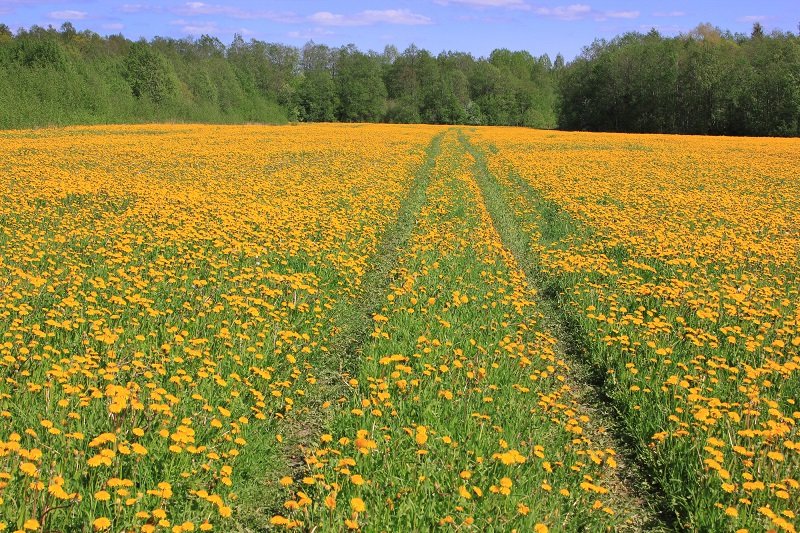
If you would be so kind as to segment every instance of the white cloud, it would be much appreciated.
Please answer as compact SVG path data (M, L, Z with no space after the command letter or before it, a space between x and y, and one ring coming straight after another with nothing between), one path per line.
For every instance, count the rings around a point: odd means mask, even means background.
M288 38L295 39L309 40L329 36L335 34L331 31L323 28L316 27L309 30L295 31L291 31L286 34Z
M437 4L444 5L455 4L464 5L481 8L499 8L522 9L530 9L530 6L523 0L437 0Z
M532 12L540 16L555 18L560 20L569 21L591 18L597 21L604 21L610 19L626 19L630 20L639 18L640 12L635 10L625 11L598 11L587 4L571 4L566 6L544 7L539 7L533 8Z
M300 22L300 19L292 13L285 13L270 11L251 11L232 6L220 4L211 4L197 1L185 2L182 6L173 9L173 12L179 15L186 16L217 15L246 20L261 19L291 23Z
M49 13L49 17L50 19L70 21L75 20L81 20L85 19L88 13L86 12L74 10L65 10L61 11L54 11Z
M534 11L537 15L551 17L563 20L575 20L589 16L592 12L591 6L584 4L573 4L568 6L544 7L539 7L534 9Z
M108 30L115 31L119 31L123 29L124 25L120 23L108 23L102 25L102 28Z
M143 4L122 4L120 7L120 11L124 13L137 13L149 10L150 6Z
M682 11L673 11L665 12L661 11L659 12L655 12L654 11L653 16L658 17L682 17L686 15L686 13Z
M604 13L604 16L608 18L631 19L637 18L641 15L639 11L613 11Z
M188 16L203 15L220 15L239 16L236 18L245 18L246 12L238 8L231 6L209 4L202 2L186 2L183 6L175 8L174 11L179 14Z
M205 23L207 24L191 25L182 26L181 31L185 33L194 35L199 34L212 34L219 33L219 28L216 24L212 23Z
M308 20L316 24L324 26L365 26L382 23L386 24L405 25L424 25L431 24L432 20L425 16L414 13L406 9L389 9L387 10L366 10L355 14L349 15L335 14L327 11L317 12L309 16Z
M751 23L760 22L766 22L770 17L763 15L747 15L749 16L744 16L737 19L741 22Z
M180 26L180 30L182 33L195 35L200 34L212 34L219 33L220 29L216 23L212 22L204 22L196 23L182 19L170 21L170 25Z
M587 4L580 3L550 7L546 6L535 6L528 3L524 0L434 0L441 5L456 4L480 9L489 8L500 8L514 10L526 11L542 17L548 17L566 21L585 19L590 17L598 21L603 21L609 19L634 19L639 18L641 13L637 10L617 11L598 11Z

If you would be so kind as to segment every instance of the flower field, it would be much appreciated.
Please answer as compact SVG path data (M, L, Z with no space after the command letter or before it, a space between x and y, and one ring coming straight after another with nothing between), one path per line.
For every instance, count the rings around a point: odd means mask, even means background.
M273 529L396 531L455 530L537 531L618 530L795 531L800 507L800 146L796 140L706 138L545 132L519 129L376 125L223 126L147 125L0 132L0 531L251 531Z
M676 503L689 527L712 531L760 530L795 531L800 505L800 263L800 144L795 140L553 134L484 130L478 136L490 155L489 167L506 188L508 200L532 239L530 244L545 276L566 293L561 300L589 340L590 364L607 372L606 385L627 428L660 481L661 489Z
M288 128L274 136L274 129L146 126L133 128L75 129L29 134L7 133L2 139L2 237L0 315L2 326L2 369L0 455L0 515L10 529L206 530L229 519L243 497L240 486L261 493L265 473L285 467L280 446L282 420L307 407L328 368L328 348L341 325L337 320L358 286L385 227L391 223L433 132L427 128L391 128L380 134L358 128Z

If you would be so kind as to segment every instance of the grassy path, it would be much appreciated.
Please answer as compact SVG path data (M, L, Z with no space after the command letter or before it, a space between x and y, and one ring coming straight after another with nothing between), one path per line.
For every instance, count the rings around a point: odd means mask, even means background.
M282 128L149 125L24 133L1 140L14 163L0 207L0 334L0 531L265 531L290 526L305 530L636 531L795 531L800 509L800 283L800 182L789 180L800 161L790 141L699 139L543 132L511 128L357 125Z
M281 429L284 457L274 460L264 461L275 469L262 477L268 480L269 484L256 488L261 491L261 498L250 497L245 499L254 502L253 508L240 510L240 530L250 530L267 525L269 516L279 511L283 506L283 494L276 490L275 480L284 476L297 475L305 466L303 450L317 440L330 420L331 412L329 408L335 399L347 393L348 385L342 377L357 371L361 345L368 339L372 324L372 317L377 311L389 281L391 270L396 264L398 255L410 237L420 210L426 199L426 192L434 164L439 153L443 132L433 137L426 150L426 158L418 170L397 214L397 221L387 229L370 264L370 268L363 276L356 300L341 303L336 313L342 326L328 350L326 362L318 366L317 396L309 399L308 408L303 410L300 416L287 419Z
M544 311L546 329L559 341L556 348L571 364L573 372L568 375L569 385L579 394L582 409L591 415L594 423L589 429L593 439L617 450L622 458L613 484L618 506L626 509L635 520L628 525L635 529L653 530L673 528L677 523L677 517L667 503L664 493L647 465L643 463L634 443L604 389L605 376L587 360L587 347L588 337L574 318L567 304L560 297L562 290L557 281L545 274L531 245L532 239L539 237L524 231L515 213L503 196L508 193L487 168L484 155L479 148L471 144L466 136L461 133L460 140L475 159L474 172L482 193L484 202L505 245L514 255L529 280L537 289L537 302ZM568 217L560 217L554 212L542 217L552 225L542 231L562 235L574 229ZM525 195L535 195L536 191L525 182Z
M353 356L341 375L350 388L337 399L326 431L315 445L306 449L304 474L283 480L286 487L285 509L271 518L271 524L335 530L360 528L366 531L456 529L483 531L559 531L650 528L643 505L624 488L620 456L601 429L603 421L586 403L586 392L570 382L571 367L523 268L503 239L479 185L485 178L476 174L476 160L453 129L445 134L428 183L416 222L405 247L400 248L385 291L372 317L371 332L359 346L357 334L346 348Z
M713 286L702 267L687 275L678 268L648 256L605 236L602 229L577 221L556 202L544 196L530 176L508 163L492 144L482 142L487 169L515 219L515 227L529 238L524 246L534 263L533 276L541 281L543 297L567 337L580 341L569 347L579 361L585 361L585 382L590 384L598 405L604 406L620 448L633 467L635 484L644 488L648 504L662 524L674 529L709 531L759 531L767 521L789 532L793 527L786 519L795 517L786 488L796 486L791 467L758 464L751 460L756 450L766 459L776 456L783 461L783 454L754 443L751 437L762 433L735 427L740 415L735 409L725 413L716 408L741 406L735 399L747 390L740 385L749 381L749 375L766 374L757 364L749 366L747 357L711 358L701 347L687 332L702 333L708 325L689 303L641 295L637 288L690 279L692 287ZM688 380L695 380L693 372L704 375L703 364L709 359L709 386L695 389ZM792 439L771 439L765 430L765 441L773 448L793 447ZM753 419L751 425L790 431L772 422L763 423ZM713 329L720 338L730 325L714 321ZM727 379L717 378L719 363L732 374ZM715 412L692 406L695 401L706 402ZM759 399L749 405L779 405L771 400ZM790 410L795 405L790 395L776 393L776 398L789 398ZM728 304L729 318L735 322L737 311ZM777 494L772 502L763 486ZM714 419L708 422L702 413L713 412ZM646 267L645 279L636 266ZM780 411L771 408L770 415L781 416ZM691 423L681 419L685 412ZM782 382L791 388L790 378ZM686 294L692 294L687 282Z
M706 191L686 203L660 186L668 184L677 188L694 180L692 172L667 165L669 177L641 172L627 148L592 156L582 149L570 150L549 136L518 142L472 130L468 139L482 150L486 164L516 220L514 226L530 239L525 247L538 269L544 299L550 302L567 336L577 339L575 354L588 365L587 381L593 385L601 405L607 405L622 445L653 488L648 495L663 522L674 528L695 531L795 531L798 508L797 400L798 338L796 330L796 257L782 258L794 246L786 230L777 230L786 211L772 203L755 221L736 215L737 206L747 202L747 187L735 184L740 179L755 179L759 174L751 169L737 169L723 179L716 175L698 188L722 186L734 196L725 208L727 193ZM678 145L671 145L658 156L648 154L637 160L657 169L676 156ZM777 181L755 189L771 190Z

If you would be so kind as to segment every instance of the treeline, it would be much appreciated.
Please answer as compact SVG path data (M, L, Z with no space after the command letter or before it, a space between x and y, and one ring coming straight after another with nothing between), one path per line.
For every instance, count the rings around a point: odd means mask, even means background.
M573 130L751 135L800 135L800 37L787 32L766 34L757 23L751 35L731 34L705 24L678 37L663 37L658 32L625 34L610 41L596 41L568 65L560 54L553 61L546 55L536 57L525 51L494 50L486 59L459 52L433 53L412 46L401 52L391 45L380 52L364 52L352 45L336 48L310 42L300 48L236 36L229 46L214 37L130 41L121 35L101 36L88 30L79 32L68 22L58 29L35 27L15 33L0 23L0 128L61 124L153 121L254 122L319 121L512 125Z
M555 104L556 89L552 73L555 67L548 56L535 57L524 51L495 50L488 58L476 59L468 53L447 52L434 56L428 51L412 46L401 53L391 45L381 53L364 53L351 45L340 49L309 43L298 51L299 68L291 86L291 95L286 101L291 115L301 120L316 121L381 121L393 123L417 123L515 125L549 128L556 126Z
M475 59L471 54L447 52L437 56L413 46L401 52L390 46L381 53L360 51L353 45L335 48L311 42L300 48L236 36L228 47L215 37L174 39L157 37L149 42L128 40L119 34L103 37L89 30L79 32L68 22L59 29L35 27L12 34L8 27L0 24L0 129L53 124L124 122L147 120L180 120L214 122L275 122L296 121L407 122L522 125L545 128L556 127L556 88L553 70L564 63L560 56L554 66L547 56L535 57L528 53L497 50L488 58Z
M248 66L227 56L225 49L216 39L206 37L189 41L156 38L150 42L133 42L120 35L102 37L91 31L78 31L68 22L59 29L35 27L12 34L7 26L0 24L0 128L18 128L31 126L156 121L237 122L286 122L286 112L265 88L256 85Z
M559 127L572 130L773 136L800 136L800 36L778 32L765 34L760 24L755 23L751 35L732 34L704 23L688 34L666 39L653 30L649 34L630 33L608 41L596 41L565 69L559 81Z

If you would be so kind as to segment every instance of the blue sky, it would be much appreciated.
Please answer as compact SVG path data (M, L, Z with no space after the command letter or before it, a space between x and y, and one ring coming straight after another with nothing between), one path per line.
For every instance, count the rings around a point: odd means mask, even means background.
M596 37L609 38L627 31L646 31L654 27L666 35L689 31L702 21L736 32L749 32L753 22L760 21L767 30L797 31L800 20L800 0L782 0L755 2L740 0L684 0L648 3L625 0L379 0L370 2L357 0L324 1L298 0L0 0L0 20L14 29L35 24L58 26L67 19L79 29L90 29L102 34L121 33L130 38L211 34L229 44L235 32L262 40L298 45L310 40L335 46L352 43L363 49L382 50L386 44L395 44L401 51L411 43L437 53L443 50L467 51L479 56L487 55L494 48L525 49L536 55L563 53L569 60Z

